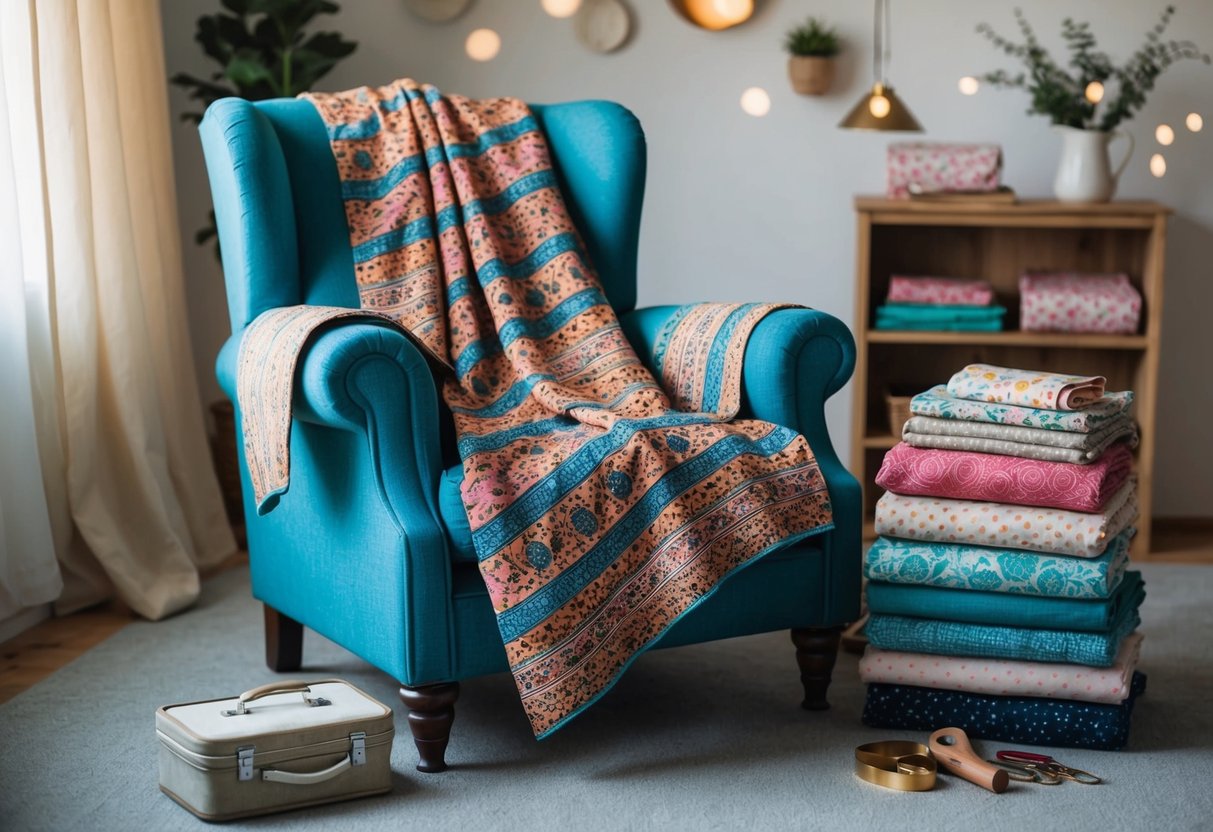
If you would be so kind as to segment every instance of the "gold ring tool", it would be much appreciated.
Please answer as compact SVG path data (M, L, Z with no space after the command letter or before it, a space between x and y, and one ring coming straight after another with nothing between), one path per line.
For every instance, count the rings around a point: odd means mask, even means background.
M878 786L905 791L927 791L934 787L937 774L937 764L928 747L920 743L909 741L881 741L858 746L855 751L855 772L857 776Z

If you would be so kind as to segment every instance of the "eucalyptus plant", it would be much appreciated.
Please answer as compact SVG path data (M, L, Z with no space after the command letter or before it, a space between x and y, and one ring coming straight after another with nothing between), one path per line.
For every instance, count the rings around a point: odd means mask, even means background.
M1064 68L1041 44L1022 11L1018 8L1013 12L1024 42L1016 43L998 34L989 24L981 23L976 30L1007 56L1020 59L1027 71L1015 74L1002 70L987 73L983 80L995 87L1025 89L1032 98L1028 113L1047 115L1054 124L1081 129L1111 130L1134 116L1143 106L1158 77L1175 62L1191 59L1210 64L1211 58L1190 41L1164 40L1163 36L1175 13L1175 6L1166 6L1157 23L1145 34L1145 43L1124 63L1117 66L1106 53L1099 50L1089 23L1066 18L1062 22L1061 35L1069 55L1069 69ZM1100 90L1101 94L1091 94L1090 90Z

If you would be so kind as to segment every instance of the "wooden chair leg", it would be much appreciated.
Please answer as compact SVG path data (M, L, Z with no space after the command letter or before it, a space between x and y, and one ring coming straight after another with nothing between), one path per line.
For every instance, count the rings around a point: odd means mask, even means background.
M802 707L807 710L824 710L830 707L826 697L837 655L842 628L821 628L791 629L791 638L796 648L796 656L805 693Z
M458 697L460 688L457 681L417 687L400 687L400 699L409 710L408 721L419 755L418 772L437 773L446 770L445 755L454 718L454 705Z
M303 625L266 604L264 610L265 644L267 666L277 672L291 672L299 669L302 661Z

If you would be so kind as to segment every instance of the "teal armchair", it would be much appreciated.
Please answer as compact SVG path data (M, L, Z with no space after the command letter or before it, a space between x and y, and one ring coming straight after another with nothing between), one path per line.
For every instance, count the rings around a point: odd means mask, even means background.
M459 680L509 669L476 559L458 488L462 477L450 420L424 358L406 337L386 326L357 321L330 326L309 343L299 361L292 435L290 488L274 511L258 517L241 459L253 594L265 604L266 663L277 672L300 667L303 627L319 632L398 680L424 772L443 770ZM816 310L789 309L773 312L754 329L744 358L742 414L791 427L808 437L829 487L836 528L772 553L726 581L716 593L672 627L656 646L666 647L783 629L792 631L808 709L823 709L841 626L858 616L860 572L860 489L836 456L824 420L823 403L849 380L855 357L852 335L837 319ZM334 159L319 115L307 101L224 99L210 106L200 127L217 219L233 334L217 357L217 378L239 412L235 376L238 344L248 323L269 308L299 304L358 306L353 260ZM645 139L636 118L623 107L605 101L533 107L549 141L566 200L626 333L644 360L650 357L654 335L675 307L636 309L637 245L645 172Z

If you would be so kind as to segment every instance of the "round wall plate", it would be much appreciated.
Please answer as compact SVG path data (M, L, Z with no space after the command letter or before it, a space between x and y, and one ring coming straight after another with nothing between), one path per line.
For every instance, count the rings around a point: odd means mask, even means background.
M428 22L435 23L446 23L455 19L465 12L473 0L405 0L405 6L412 14Z
M631 15L626 5L620 0L585 0L573 19L576 38L590 50L602 53L608 53L620 48L627 40L632 29Z

